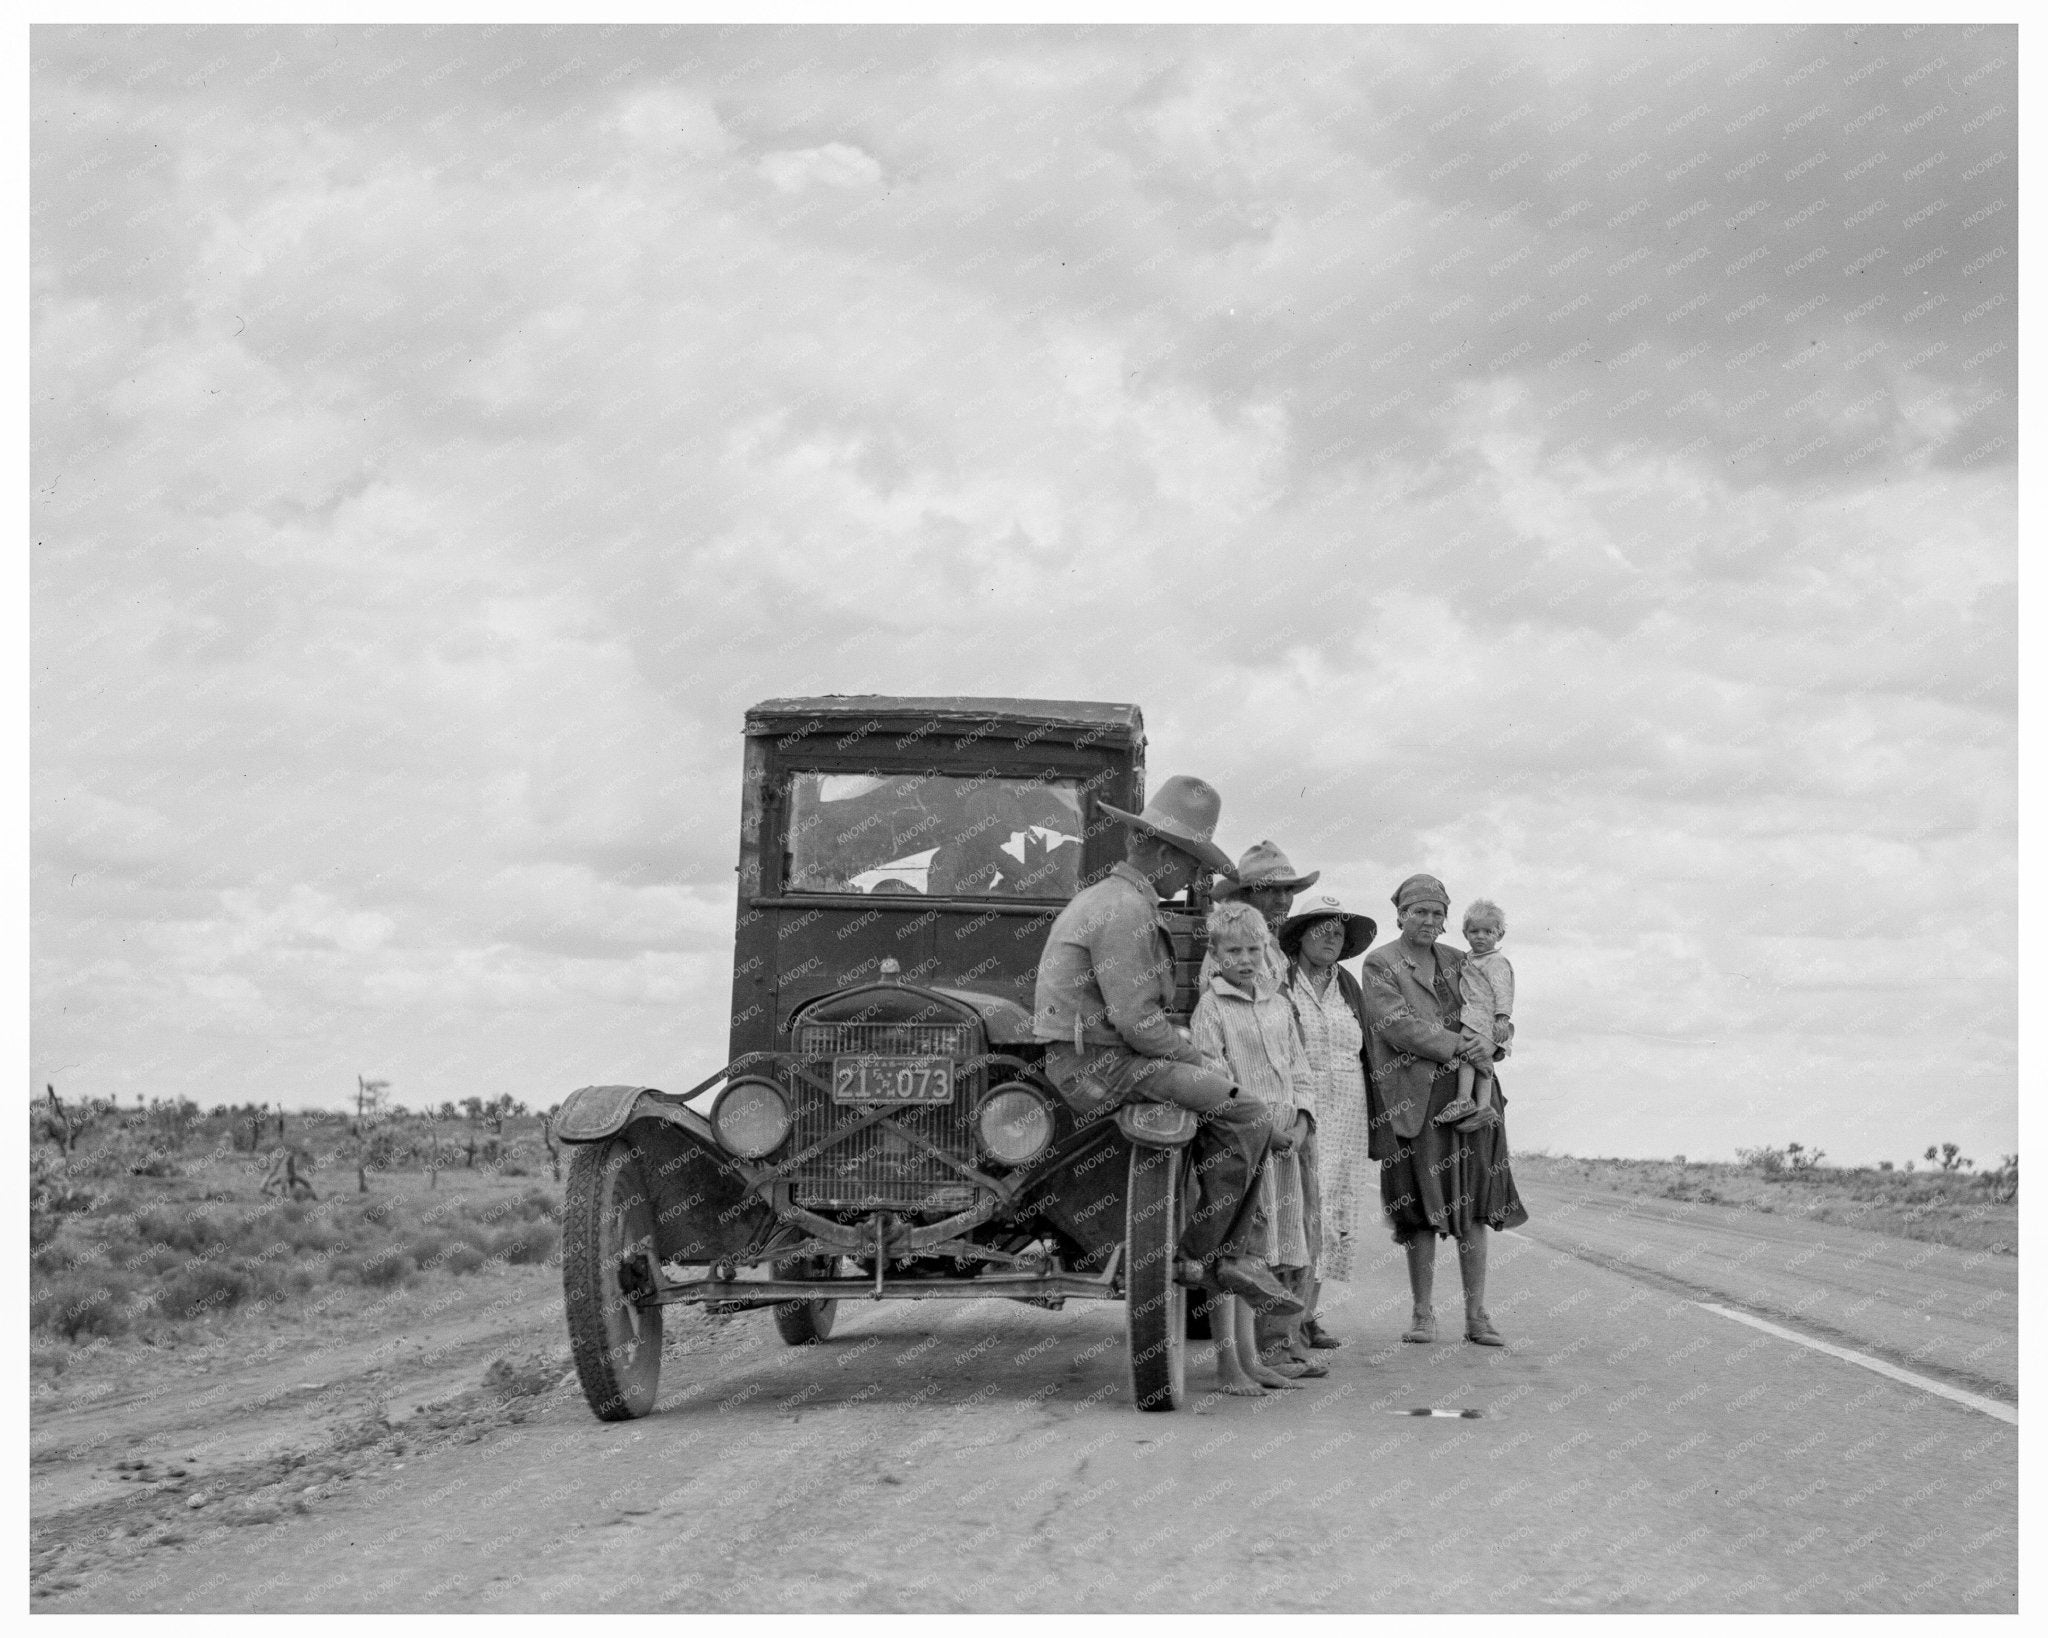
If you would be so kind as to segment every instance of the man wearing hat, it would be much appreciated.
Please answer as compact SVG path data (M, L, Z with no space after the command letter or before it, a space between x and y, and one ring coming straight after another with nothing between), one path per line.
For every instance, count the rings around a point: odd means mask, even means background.
M1126 859L1068 903L1055 920L1039 962L1033 1020L1035 1038L1048 1044L1045 1072L1076 1113L1097 1116L1132 1098L1187 1107L1200 1118L1194 1146L1203 1204L1181 1236L1180 1256L1201 1268L1203 1280L1243 1297L1261 1312L1298 1313L1303 1305L1254 1254L1256 1179L1275 1132L1265 1103L1242 1093L1229 1076L1214 1070L1166 1014L1173 1001L1173 947L1158 904L1186 889L1203 871L1232 875L1235 868L1212 840L1221 799L1208 783L1188 775L1168 778L1139 815L1099 802L1102 811L1127 827Z
M1238 862L1234 883L1218 886L1217 899L1242 898L1258 910L1276 936L1296 896L1319 880L1320 871L1297 874L1287 855L1273 841L1261 839L1246 850Z

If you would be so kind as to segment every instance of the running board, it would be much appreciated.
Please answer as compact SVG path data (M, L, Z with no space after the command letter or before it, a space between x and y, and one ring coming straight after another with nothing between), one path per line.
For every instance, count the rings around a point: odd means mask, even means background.
M716 1303L736 1308L763 1308L800 1300L904 1299L1005 1297L1025 1301L1073 1299L1121 1299L1122 1294L1115 1263L1103 1274L992 1275L976 1278L886 1279L879 1285L871 1279L730 1281L702 1280L662 1283L651 1298L640 1299L643 1306L682 1303Z

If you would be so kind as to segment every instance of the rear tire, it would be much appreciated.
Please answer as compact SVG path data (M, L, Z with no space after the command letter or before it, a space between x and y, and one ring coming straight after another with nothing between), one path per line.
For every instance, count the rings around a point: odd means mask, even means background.
M573 1358L588 1403L600 1420L617 1421L642 1417L654 1406L661 1362L663 1325L660 1306L640 1306L630 1293L660 1267L654 1236L655 1214L636 1146L622 1134L599 1143L576 1146L566 1182L563 1217L563 1275L565 1304Z
M778 1304L773 1311L775 1327L784 1342L792 1346L802 1346L824 1342L830 1337L836 1320L838 1299L807 1299ZM771 1270L776 1279L799 1279L827 1277L833 1270L835 1259L793 1259L774 1263Z
M1128 1364L1133 1402L1140 1411L1178 1410L1185 1400L1186 1289L1174 1279L1184 1200L1183 1173L1185 1154L1181 1149L1159 1149L1133 1145L1129 1162L1125 1248L1125 1278Z

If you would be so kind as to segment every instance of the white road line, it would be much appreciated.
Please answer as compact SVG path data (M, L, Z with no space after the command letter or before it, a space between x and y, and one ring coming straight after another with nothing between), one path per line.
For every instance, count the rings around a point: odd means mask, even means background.
M1698 1302L1694 1305L1781 1338L1823 1353L1960 1404L2017 1427L2019 1420L2016 1407L1963 1390L1901 1368L1881 1359L1824 1342L1741 1311L1714 1303Z

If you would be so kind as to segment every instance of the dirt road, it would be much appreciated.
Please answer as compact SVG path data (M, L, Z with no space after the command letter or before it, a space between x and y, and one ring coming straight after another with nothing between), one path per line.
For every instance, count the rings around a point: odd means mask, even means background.
M831 1344L784 1349L764 1316L677 1323L655 1416L605 1427L549 1369L496 1394L442 1401L398 1427L356 1422L353 1446L317 1441L311 1412L281 1398L264 1414L303 1420L310 1455L293 1469L265 1445L181 1524L175 1496L129 1497L111 1473L119 1406L38 1419L33 1550L39 1610L1168 1610L2015 1610L2017 1426L1700 1306L1709 1301L2014 1405L2016 1262L1821 1225L1531 1184L1529 1228L1495 1243L1492 1309L1509 1349L1396 1342L1406 1294L1391 1256L1337 1295L1331 1325L1347 1338L1326 1381L1254 1401L1206 1398L1177 1416L1139 1416L1125 1405L1120 1312L1104 1305L1048 1313L1005 1303L845 1306ZM443 1370L520 1341L560 1353L560 1316L538 1284L519 1291ZM234 1424L219 1400L186 1416L175 1439ZM1444 1256L1438 1311L1456 1312L1455 1264ZM248 1389L275 1379L276 1362L251 1362Z

